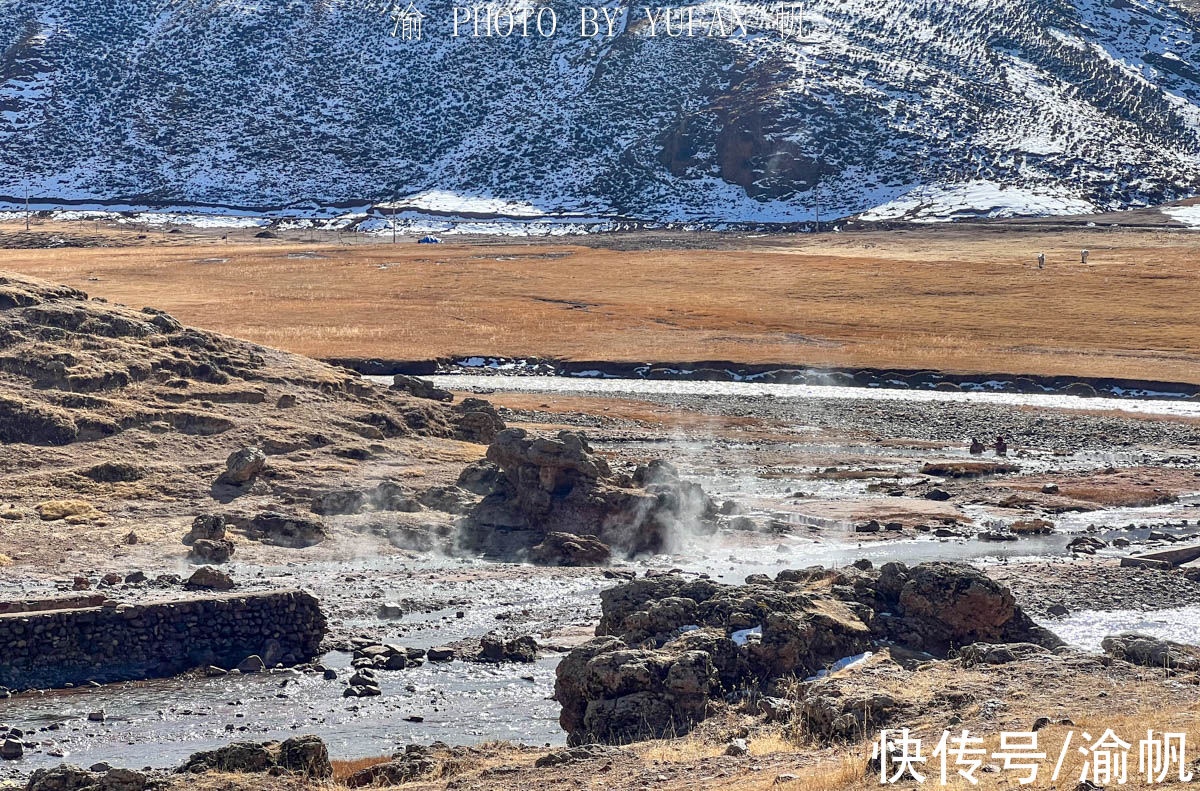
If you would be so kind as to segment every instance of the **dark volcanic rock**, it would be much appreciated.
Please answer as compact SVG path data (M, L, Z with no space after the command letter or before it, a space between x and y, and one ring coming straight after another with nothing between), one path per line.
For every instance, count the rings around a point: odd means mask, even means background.
M267 457L258 447L244 447L230 454L226 462L226 469L219 479L219 483L232 486L242 486L251 482L263 471L266 465Z
M536 641L530 636L526 635L510 638L495 632L491 632L481 637L478 661L497 663L515 662L520 663L531 663L536 660L538 648Z
M898 644L894 651L917 660L945 657L953 648L972 643L1030 643L1037 651L1062 645L1055 636L1033 623L1015 604L1009 591L964 564L930 563L911 568L891 562L880 569L851 567L834 572L817 568L781 572L774 580L758 574L739 587L673 574L638 580L601 592L602 612L596 639L572 651L558 666L555 693L562 707L560 721L573 745L593 741L612 743L682 732L720 705L726 694L748 687L766 692L776 680L813 675L839 660L865 652L878 643ZM812 711L829 714L830 725L857 720L839 704Z
M232 589L236 585L231 577L226 573L208 566L204 566L192 574L185 584L188 588L194 588L224 591Z
M323 524L319 521L308 517L271 511L266 511L247 519L230 520L241 528L248 538L268 544L292 548L302 548L320 544L329 537Z
M409 745L403 753L396 754L390 761L365 768L355 773L345 780L345 785L350 788L378 787L399 785L433 773L439 765L430 749L416 745Z
M1017 605L1010 591L970 566L948 563L928 563L905 569L901 564L891 563L883 567L880 583L887 593L898 590L894 606L889 596L880 597L873 602L877 612L894 612L895 616L878 618L889 637L902 645L942 656L953 647L976 642L1030 642L1052 647L1063 644L1047 630L1036 625Z
M223 517L216 515L202 515L196 516L189 532L182 538L182 543L189 546L198 540L220 541L225 539L225 521Z
M146 791L162 786L161 780L143 772L122 768L109 768L102 771L89 771L65 764L57 767L37 770L31 775L24 791ZM97 765L92 768L97 769L103 765Z
M448 402L453 401L454 397L450 391L439 388L422 378L400 374L396 374L393 379L392 389L401 390L419 398Z
M291 772L315 779L326 779L332 776L332 769L327 750L320 738L309 735L289 739L283 742L239 742L211 751L195 753L182 765L176 769L176 773L199 773L211 771L237 773L263 773L273 771Z
M486 400L470 397L453 406L450 418L454 427L454 437L459 440L481 444L487 444L493 442L501 431L505 429L505 424L492 404Z
M467 465L460 473L457 480L458 487L475 494L485 496L490 494L501 473L499 466L486 460L481 460Z
M198 563L224 563L230 560L234 552L234 544L227 540L220 540L198 539L192 543L189 560Z
M629 555L661 551L668 545L672 532L683 525L712 524L717 508L698 486L679 480L666 464L656 468L657 477L642 488L627 477L614 475L605 460L595 454L582 436L571 432L560 432L555 439L529 436L523 429L509 429L500 433L488 449L487 458L502 470L490 493L470 514L463 537L468 547L504 555L524 553L554 532L594 536L617 551Z
M1194 671L1200 669L1200 648L1165 640L1142 634L1128 632L1105 637L1101 644L1105 653L1117 659L1122 659L1138 665L1168 669Z
M548 534L542 542L531 549L530 558L533 562L545 565L560 566L588 566L607 565L611 559L611 549L594 536L579 536L566 533L553 532Z

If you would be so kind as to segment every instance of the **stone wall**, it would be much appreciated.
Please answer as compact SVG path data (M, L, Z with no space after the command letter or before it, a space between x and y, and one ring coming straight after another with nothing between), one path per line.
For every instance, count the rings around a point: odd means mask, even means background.
M316 657L327 626L315 597L299 590L257 594L230 594L138 605L119 604L52 611L0 614L0 687L18 689L58 687L92 681L101 683L169 676L200 666L234 667L250 655L259 655L269 667L279 663L290 666Z
M107 601L107 597L101 593L93 593L74 596L39 599L28 599L16 601L0 601L0 615L10 613L22 613L70 609L101 606Z

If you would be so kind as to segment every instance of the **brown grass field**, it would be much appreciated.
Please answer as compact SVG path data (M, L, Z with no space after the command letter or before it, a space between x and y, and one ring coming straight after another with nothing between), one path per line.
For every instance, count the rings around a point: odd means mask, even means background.
M573 241L454 240L438 246L404 243L339 244L334 240L254 240L244 233L227 241L209 231L132 240L132 232L107 230L127 247L0 250L0 267L66 283L111 300L166 309L183 321L315 357L429 358L456 355L542 356L584 360L685 362L703 360L936 369L965 372L1106 376L1200 382L1200 234L1186 231L1117 229L1030 230L992 226L798 235L641 234ZM1087 267L1078 261L1081 247L1092 251ZM1036 269L1037 252L1045 251L1049 265Z

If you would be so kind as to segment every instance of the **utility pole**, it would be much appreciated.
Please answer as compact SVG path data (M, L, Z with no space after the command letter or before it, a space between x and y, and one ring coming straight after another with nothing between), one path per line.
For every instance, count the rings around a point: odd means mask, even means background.
M394 195L391 210L392 208L391 218L392 240L393 244L397 243L396 213L396 198Z
M28 175L25 180L25 229L28 233L30 229L31 218L30 201L30 184Z

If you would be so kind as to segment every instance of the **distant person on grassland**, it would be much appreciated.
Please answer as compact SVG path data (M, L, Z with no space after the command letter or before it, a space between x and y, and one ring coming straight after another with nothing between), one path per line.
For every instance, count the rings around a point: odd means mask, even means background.
M985 448L982 442L977 438L973 437L971 441L969 452L973 455L980 455L984 453Z
M996 456L1006 456L1008 447L1003 436L1001 435L997 435L994 447Z
M1088 262L1089 252L1086 248L1081 251L1081 264L1086 265Z
M1046 258L1044 252L1040 252L1037 259L1038 261L1038 269L1044 269L1045 263Z

